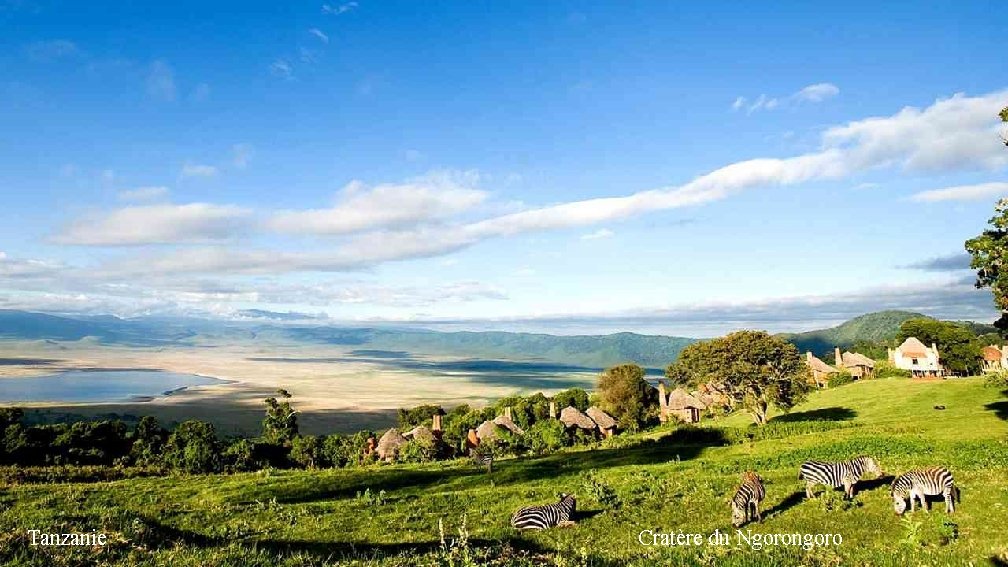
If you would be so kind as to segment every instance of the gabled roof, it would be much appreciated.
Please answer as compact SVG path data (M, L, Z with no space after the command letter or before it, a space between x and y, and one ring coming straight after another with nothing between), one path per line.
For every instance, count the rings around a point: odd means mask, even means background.
M986 346L982 348L982 353L984 360L991 361L999 361L1002 356L1001 350L997 347L992 345L990 346Z
M492 421L497 425L505 428L517 435L523 435L524 433L523 429L514 423L512 419L505 415L500 415Z
M842 353L842 365L845 367L864 366L870 368L874 368L874 360L866 356L859 353L847 352Z

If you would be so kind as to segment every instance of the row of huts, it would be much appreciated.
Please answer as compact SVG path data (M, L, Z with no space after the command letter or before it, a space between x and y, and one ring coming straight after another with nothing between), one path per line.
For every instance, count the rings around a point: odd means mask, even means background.
M909 337L896 347L887 349L888 360L896 368L909 371L914 378L938 378L945 374L942 366L939 351L935 342L928 347L916 337ZM824 387L827 383L830 375L845 371L849 372L854 379L874 378L875 374L875 362L871 358L858 353L847 351L841 353L840 347L835 347L835 365L829 365L810 352L806 352L806 362L811 371L812 381L819 387ZM1008 345L1005 352L995 347L985 347L984 352L985 361L991 356L990 366L994 365L994 360L1004 368L1008 368Z
M566 407L557 414L555 404L550 401L549 418L559 420L570 433L576 430L603 437L609 437L617 433L617 421L611 416L594 405L583 412L571 406ZM381 461L394 461L402 445L412 440L421 440L440 442L442 435L442 415L434 414L431 427L419 426L403 434L396 428L389 429L376 441L369 442L369 447ZM525 431L513 421L512 408L506 407L503 414L491 420L486 420L478 426L469 430L465 441L466 449L471 451L484 443L496 441L505 433L518 436L524 435Z

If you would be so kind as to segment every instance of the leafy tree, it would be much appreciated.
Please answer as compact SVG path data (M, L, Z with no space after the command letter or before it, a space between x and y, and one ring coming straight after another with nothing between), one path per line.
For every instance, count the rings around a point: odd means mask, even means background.
M190 473L205 473L218 471L221 467L221 460L215 431L212 424L195 420L189 420L180 424L169 436L165 446L164 461L170 467Z
M693 388L706 384L727 395L733 407L740 406L751 415L756 424L763 425L767 422L767 412L771 405L786 411L801 401L808 390L808 370L794 345L778 337L774 337L763 331L739 331L723 337L691 344L682 351L677 360L666 369L666 375L673 384Z
M397 412L399 427L401 431L408 431L419 425L431 426L433 416L444 411L440 405L426 404L409 409L405 408L400 408Z
M558 393L552 397L558 412L566 407L571 406L581 411L587 410L589 406L589 396L586 391L580 388L572 388Z
M916 337L926 345L934 344L938 346L941 364L948 370L957 374L969 374L979 369L981 354L981 345L974 332L967 327L957 323L926 318L918 318L905 321L901 326L898 338L900 342L909 337Z
M156 465L160 460L164 444L168 435L167 431L160 426L155 418L150 416L144 416L138 423L133 434L133 441L130 451L130 456L135 464L142 465Z
M266 407L266 416L263 422L263 437L267 442L280 444L289 445L298 434L298 426L296 414L288 401L280 402L274 397L265 399ZM278 389L277 394L286 400L292 397L290 393L283 389Z
M602 408L616 418L622 428L634 429L644 422L653 398L652 392L653 388L644 380L645 370L636 364L629 363L612 367L604 371L599 378L598 391Z
M317 468L322 460L322 444L318 437L306 435L299 435L293 439L291 446L290 455L291 461L303 468L312 469Z
M1008 334L1008 269L1004 268L1008 265L1008 199L1000 199L995 206L995 215L989 219L987 228L979 235L965 242L965 248L971 256L971 268L977 271L977 277L975 285L978 289L987 287L991 289L996 307L1001 311L1002 315L994 324L1004 334Z
M569 438L562 423L558 419L538 421L527 430L525 436L525 441L529 447L530 451L535 454L542 455L554 452L565 446L569 442Z
M247 472L257 470L263 467L263 463L256 458L256 448L254 443L248 439L238 439L231 443L225 450L222 455L224 470L228 472Z

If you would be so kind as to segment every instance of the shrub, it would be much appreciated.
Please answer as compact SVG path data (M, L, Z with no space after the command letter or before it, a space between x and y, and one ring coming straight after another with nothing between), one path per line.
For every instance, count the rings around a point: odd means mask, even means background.
M855 382L850 372L844 370L829 376L828 381L828 387L831 388L849 384Z
M986 373L984 382L985 386L1003 388L1008 388L1008 370L1004 369Z
M562 423L558 420L544 420L536 423L526 431L525 440L531 452L540 455L551 453L563 448L568 443L569 439Z
M169 467L189 473L206 473L221 470L221 462L215 430L212 424L194 420L182 422L172 433L165 444L164 463Z
M399 447L397 462L408 463L425 463L434 460L437 455L437 449L435 443L428 439L411 439Z
M238 439L229 445L222 455L224 470L228 472L247 472L257 470L264 464L256 459L256 449L254 443L247 439Z
M612 510L620 508L622 504L618 495L613 487L598 478L595 470L590 470L583 475L582 482L583 489L605 508Z
M322 445L318 437L314 436L300 435L293 439L289 456L291 461L302 468L313 469L317 468L322 460Z

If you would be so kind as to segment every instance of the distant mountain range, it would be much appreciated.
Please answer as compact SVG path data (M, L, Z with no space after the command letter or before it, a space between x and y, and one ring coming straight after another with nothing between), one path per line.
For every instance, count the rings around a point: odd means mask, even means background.
M674 360L682 349L697 339L682 337L628 333L571 336L509 332L445 332L408 328L376 327L346 327L328 324L297 324L273 321L223 321L183 318L147 317L124 319L108 316L61 316L13 310L0 310L0 339L72 341L90 340L102 344L120 344L138 346L205 344L217 341L247 341L341 345L357 350L381 351L490 360L535 360L594 369L631 361L652 369L661 369ZM860 340L877 341L895 338L903 321L925 315L904 311L884 311L860 316L833 328L779 335L795 344L802 351L810 350L818 355L829 353L836 346L846 348Z

